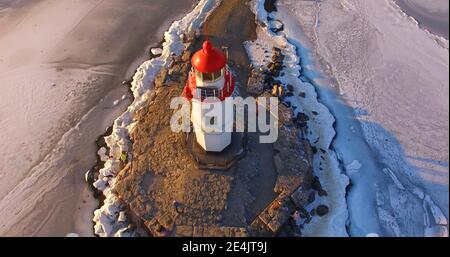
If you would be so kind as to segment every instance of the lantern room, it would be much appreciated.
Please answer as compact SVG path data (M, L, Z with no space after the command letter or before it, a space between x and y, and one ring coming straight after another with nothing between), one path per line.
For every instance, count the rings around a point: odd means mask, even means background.
M209 41L205 41L203 44L203 49L194 54L192 58L192 64L197 84L197 87L212 88L221 88L225 84L224 77L226 62L226 58L224 54L219 50L213 47Z

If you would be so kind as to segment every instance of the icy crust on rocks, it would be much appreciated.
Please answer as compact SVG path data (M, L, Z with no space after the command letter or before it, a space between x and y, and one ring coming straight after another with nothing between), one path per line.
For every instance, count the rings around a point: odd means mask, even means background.
M134 96L134 101L121 116L114 121L113 128L111 135L105 138L109 153L110 158L106 160L104 166L99 172L98 179L94 182L93 186L104 193L105 199L102 207L94 211L94 230L95 234L102 237L120 236L132 236L136 235L136 231L130 224L127 215L126 207L119 198L114 191L115 178L120 169L120 156L123 151L128 153L128 159L131 160L129 149L131 143L129 137L130 132L133 130L134 124L133 118L135 114L149 98L155 77L160 72L163 67L167 68L171 65L173 58L182 54L186 46L184 42L187 36L197 32L203 22L214 9L220 4L221 0L201 0L195 8L181 20L175 21L164 35L165 42L163 43L161 56L145 62L138 68L133 78L131 89ZM101 159L104 159L105 155L104 151L100 151Z
M305 224L301 234L308 236L348 236L346 225L348 214L346 200L346 188L349 183L348 177L341 172L335 152L330 147L335 135L334 125L335 119L326 106L320 103L314 86L302 79L300 59L296 46L289 41L288 37L283 31L279 31L282 19L277 12L268 13L264 8L264 0L252 0L251 7L256 16L256 21L258 25L256 41L248 42L244 44L251 61L255 68L263 66L267 63L265 54L274 46L280 48L282 53L285 57L280 77L275 78L285 86L293 85L293 95L284 97L284 101L290 103L296 117L299 113L304 113L309 117L307 138L312 146L319 150L315 155L313 164L314 174L319 177L323 187L328 193L328 197L319 197L312 205L326 204L330 211L326 216L320 218L313 218L309 224ZM313 205L307 208L314 208Z

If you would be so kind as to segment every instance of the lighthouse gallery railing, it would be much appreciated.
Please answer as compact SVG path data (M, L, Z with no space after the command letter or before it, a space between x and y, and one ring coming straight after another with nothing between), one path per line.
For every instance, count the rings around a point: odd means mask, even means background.
M201 87L203 88L198 87L196 91L196 97L200 99L204 99L210 97L217 97L215 98L223 97L224 95L223 90L224 88L219 89L217 88L213 88ZM225 85L225 86L228 92L230 90L231 82L229 79ZM228 67L226 67L223 74L225 75L225 74L229 73L229 71ZM192 67L191 72L191 74L195 76L195 71Z

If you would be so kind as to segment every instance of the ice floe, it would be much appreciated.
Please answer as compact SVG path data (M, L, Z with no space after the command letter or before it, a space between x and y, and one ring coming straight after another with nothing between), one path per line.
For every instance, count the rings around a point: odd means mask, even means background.
M354 161L347 165L346 168L347 173L354 173L359 171L362 166L362 165L358 160L354 160Z

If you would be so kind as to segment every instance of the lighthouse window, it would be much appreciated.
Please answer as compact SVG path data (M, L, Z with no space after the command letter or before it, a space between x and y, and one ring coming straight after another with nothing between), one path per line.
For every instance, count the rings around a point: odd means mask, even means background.
M219 79L220 78L222 74L222 70L220 70L214 73L213 74L214 80Z
M213 73L203 73L203 80L206 81L210 81L214 80L213 77Z
M198 78L202 78L203 81L214 81L218 79L222 76L222 70L219 70L219 71L212 73L202 73L198 71L196 71L196 75Z
M219 97L221 92L220 91L220 90L213 88L201 88L200 90L200 94L202 98L213 97Z

